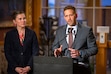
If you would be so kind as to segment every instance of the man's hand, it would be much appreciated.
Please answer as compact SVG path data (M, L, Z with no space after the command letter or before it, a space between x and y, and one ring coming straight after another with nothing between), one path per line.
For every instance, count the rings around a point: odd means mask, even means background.
M62 51L62 44L60 47L54 50L54 56L56 57L60 55Z
M70 52L71 55L69 55L73 58L77 58L79 55L80 57L80 55L79 51L75 49L69 48Z

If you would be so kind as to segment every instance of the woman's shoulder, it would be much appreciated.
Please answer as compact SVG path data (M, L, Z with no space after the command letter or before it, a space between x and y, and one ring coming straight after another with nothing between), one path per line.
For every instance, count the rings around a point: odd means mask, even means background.
M32 29L28 27L25 28L27 32L32 32L32 33L36 32Z
M6 34L10 34L15 32L16 30L17 32L16 28L14 28L6 32Z
M28 27L26 27L26 33L29 35L36 35L35 31L32 29Z
M7 37L12 38L16 32L17 30L14 28L6 32L5 37Z

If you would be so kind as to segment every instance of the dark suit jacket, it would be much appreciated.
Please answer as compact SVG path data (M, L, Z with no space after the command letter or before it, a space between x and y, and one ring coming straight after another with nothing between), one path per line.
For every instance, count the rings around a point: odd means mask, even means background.
M21 44L19 39L19 35L17 29L15 28L12 30L6 33L5 41L4 45L5 55L8 62L8 68L7 70L9 74L16 74L15 69L15 67L21 67L30 66L32 70L33 64L33 59L32 61L33 56L38 55L39 49L37 38L35 32L31 30L26 27L25 32L25 38L23 43L23 47Z
M77 60L84 63L87 63L88 65L89 61L89 56L95 55L97 53L98 49L97 50L96 40L93 34L93 32L91 28L89 27L84 26L80 24L78 24L78 26L75 40L72 46L72 48L79 50L81 54L82 55L78 57L75 59L79 59ZM67 34L66 36L66 31L67 25L66 25L64 26L63 26L57 29L56 34L56 36L53 44L52 47L53 50L59 47L61 46L59 45L62 45L62 49L64 56L70 57L70 53L68 49L68 45L66 40Z

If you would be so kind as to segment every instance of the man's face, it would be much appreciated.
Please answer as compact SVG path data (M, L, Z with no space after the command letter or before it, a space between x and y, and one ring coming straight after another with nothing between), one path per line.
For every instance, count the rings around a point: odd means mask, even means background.
M69 25L72 26L76 24L76 22L77 14L75 13L74 12L72 9L68 9L64 11L64 18Z

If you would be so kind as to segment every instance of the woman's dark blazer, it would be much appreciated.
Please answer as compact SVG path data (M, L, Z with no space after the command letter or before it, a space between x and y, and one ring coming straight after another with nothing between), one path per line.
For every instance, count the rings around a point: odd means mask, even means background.
M33 66L33 56L34 56L38 55L39 49L39 47L37 37L34 31L26 27L25 30L25 36L23 44L23 47L21 44L19 39L19 35L17 29L15 28L12 30L7 32L5 38L4 45L5 55L8 62L8 70L7 68L8 74L18 74L15 72L15 68L17 67L21 67L30 66L32 70Z

